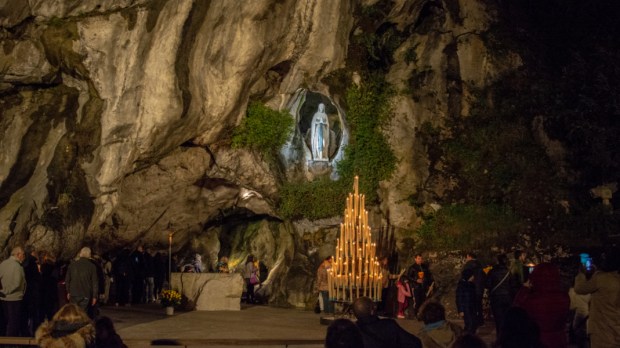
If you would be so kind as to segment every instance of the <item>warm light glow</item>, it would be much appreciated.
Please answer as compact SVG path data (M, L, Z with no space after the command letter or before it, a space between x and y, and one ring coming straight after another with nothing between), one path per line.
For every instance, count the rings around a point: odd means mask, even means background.
M378 268L376 253L376 244L372 242L371 228L368 224L368 213L365 209L365 197L358 192L358 177L356 176L354 182L354 193L347 196L344 214L344 221L340 226L340 234L337 240L335 262L328 274L329 297L333 300L348 302L353 302L357 297L366 296L376 301L381 301L382 283L381 276L377 274Z

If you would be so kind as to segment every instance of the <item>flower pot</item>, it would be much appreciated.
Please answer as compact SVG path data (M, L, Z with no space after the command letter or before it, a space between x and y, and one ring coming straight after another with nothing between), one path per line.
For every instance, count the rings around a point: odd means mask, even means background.
M166 314L166 315L170 315L170 316L174 314L174 307L172 306L167 306L166 308L165 306Z

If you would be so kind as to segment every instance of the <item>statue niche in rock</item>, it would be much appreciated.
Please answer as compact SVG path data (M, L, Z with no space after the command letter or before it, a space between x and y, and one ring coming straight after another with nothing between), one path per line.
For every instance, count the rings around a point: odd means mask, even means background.
M305 131L304 138L305 148L306 167L309 173L313 175L326 175L332 173L333 161L339 146L341 127L341 121L338 116L337 108L331 103L327 104L326 98L318 94L314 94L305 100L303 111L306 115L301 117L302 122L306 120L305 126L300 125L300 129ZM309 115L313 116L308 124Z
M339 177L334 169L337 162L343 158L345 146L348 142L348 131L345 123L344 114L329 96L303 89L299 89L288 103L287 108L291 116L295 119L296 127L281 150L282 159L287 170L292 171L302 169L305 173L308 180L312 180L319 176L329 176L333 181Z
M314 115L312 120L311 135L311 141L312 159L315 161L328 161L329 159L330 129L329 124L329 120L325 111L325 104L320 103L317 111Z

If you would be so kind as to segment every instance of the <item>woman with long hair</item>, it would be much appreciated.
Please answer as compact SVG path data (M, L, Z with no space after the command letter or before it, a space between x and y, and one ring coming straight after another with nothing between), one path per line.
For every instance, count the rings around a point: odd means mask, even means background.
M94 347L95 335L95 328L87 314L77 305L69 302L59 309L54 315L51 321L46 321L40 325L35 334L35 340L38 346L42 348L79 347L79 348Z

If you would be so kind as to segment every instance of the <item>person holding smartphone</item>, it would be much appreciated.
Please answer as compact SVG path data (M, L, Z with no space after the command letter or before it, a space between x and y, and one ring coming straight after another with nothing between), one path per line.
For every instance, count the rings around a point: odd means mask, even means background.
M591 347L620 347L620 251L615 248L612 250L607 250L601 257L600 269L595 268L590 259L590 271L587 270L588 262L587 258L582 264L582 269L577 275L575 279L574 291L579 295L591 294L588 327L588 331Z

